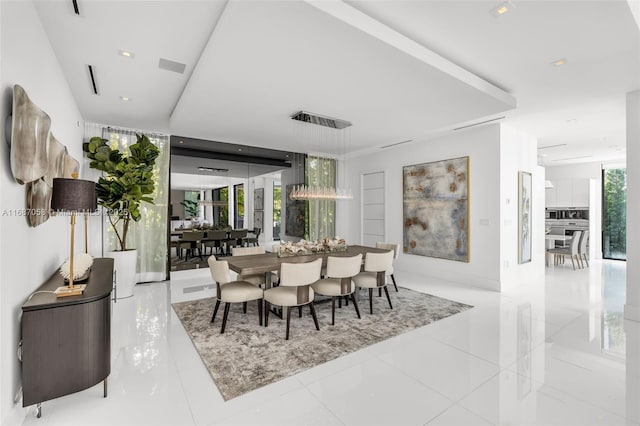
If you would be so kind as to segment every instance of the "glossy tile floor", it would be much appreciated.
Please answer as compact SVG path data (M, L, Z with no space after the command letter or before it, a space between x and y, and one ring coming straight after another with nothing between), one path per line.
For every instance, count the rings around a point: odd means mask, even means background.
M479 425L492 424L589 425L638 425L640 399L638 370L625 362L625 327L627 352L632 343L637 357L640 324L622 321L625 287L625 262L593 261L590 268L573 272L570 265L547 268L546 276L532 284L514 283L502 294L396 271L397 281L403 286L474 305L473 309L351 354L224 403L170 305L174 302L212 296L214 291L207 270L181 272L173 281L136 286L133 298L118 300L113 309L112 372L109 381L109 398L102 399L102 385L43 404L43 418L27 417L25 425L262 425L335 425Z

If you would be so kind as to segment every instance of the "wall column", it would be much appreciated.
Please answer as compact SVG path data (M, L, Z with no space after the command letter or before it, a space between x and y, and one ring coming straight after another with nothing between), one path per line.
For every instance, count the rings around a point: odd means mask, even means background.
M640 90L627 93L626 104L626 125L627 181L627 278L626 301L624 313L626 319L640 322L640 265L638 261L640 257L640 226L637 220L640 215L640 168L637 164L640 164Z

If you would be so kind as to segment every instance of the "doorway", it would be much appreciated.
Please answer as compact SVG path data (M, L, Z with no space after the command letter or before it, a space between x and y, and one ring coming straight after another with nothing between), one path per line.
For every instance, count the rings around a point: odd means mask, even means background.
M602 170L602 192L603 196L602 205L602 215L603 219L602 230L603 236L602 240L603 258L617 260L626 260L626 168L621 167L619 168L608 168Z

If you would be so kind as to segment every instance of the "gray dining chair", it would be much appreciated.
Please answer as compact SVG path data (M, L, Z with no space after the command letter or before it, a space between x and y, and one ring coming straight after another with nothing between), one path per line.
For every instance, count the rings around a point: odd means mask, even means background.
M582 232L582 234L580 240L578 249L580 261L583 262L583 268L584 266L584 262L586 262L587 267L590 267L588 257L589 257L587 247L588 246L589 232L590 231L586 230Z
M554 255L554 264L557 265L561 259L565 256L570 256L572 263L573 269L576 270L576 260L578 263L578 267L581 268L581 265L579 255L579 248L580 238L583 231L574 231L572 237L569 241L568 247L564 248L558 248L548 249L547 253Z

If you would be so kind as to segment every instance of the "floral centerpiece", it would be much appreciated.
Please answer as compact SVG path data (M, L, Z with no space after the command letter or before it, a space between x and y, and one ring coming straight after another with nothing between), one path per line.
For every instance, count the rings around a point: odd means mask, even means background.
M297 242L282 242L277 248L277 257L286 257L302 255L306 255L320 253L327 253L345 251L347 250L347 246L346 241L342 238L337 236L332 239L324 237L322 240L312 241L301 240Z

